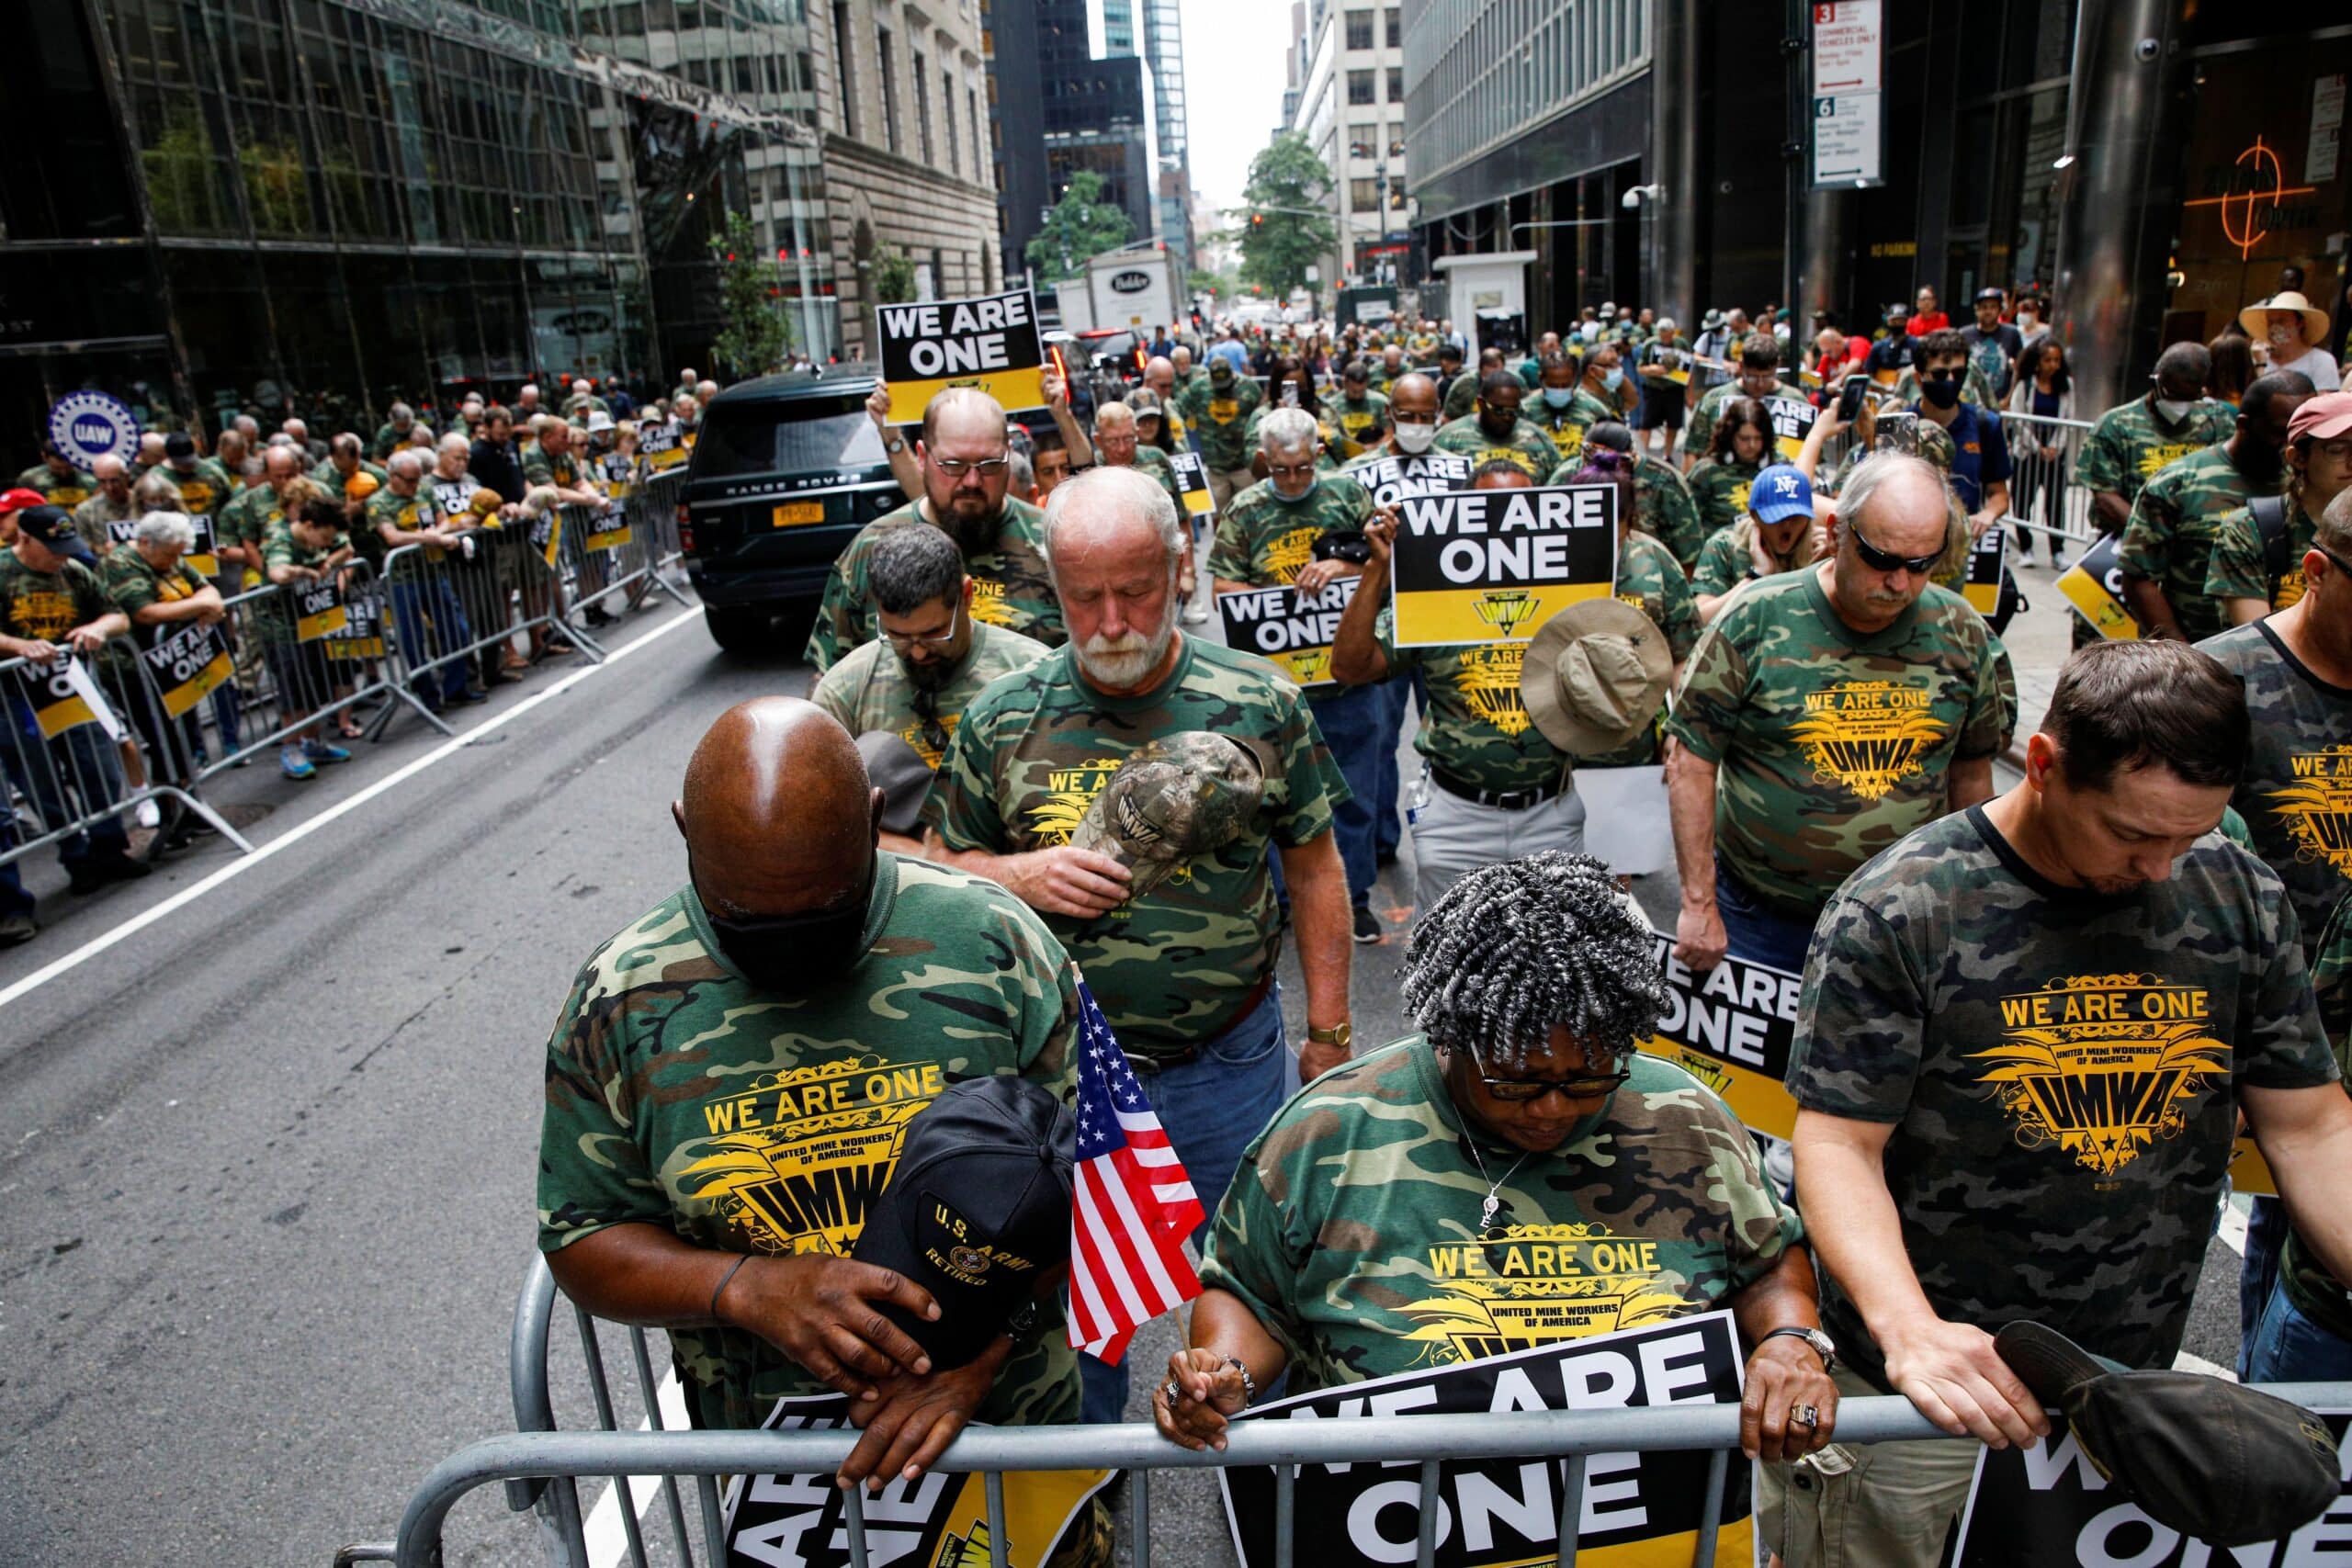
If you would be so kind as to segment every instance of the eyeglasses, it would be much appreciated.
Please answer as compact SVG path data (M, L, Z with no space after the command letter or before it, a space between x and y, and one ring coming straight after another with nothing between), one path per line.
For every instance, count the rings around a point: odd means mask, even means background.
M2348 561L2343 557L2314 540L2311 547L2323 555L2336 570L2346 575L2347 581L2352 581L2352 561Z
M1845 522L1845 530L1852 538L1864 563L1875 570L1884 572L1902 570L1917 575L1927 575L1941 561L1944 552L1940 549L1922 557L1905 557L1884 550L1869 540L1852 520Z
M1311 461L1303 465L1286 465L1269 463L1268 471L1271 476L1289 479L1313 475L1317 470L1317 465Z
M950 625L944 632L936 634L901 634L883 632L883 639L898 651L904 652L918 648L940 648L955 639L960 626L963 605L959 600L952 614Z
M994 478L1008 471L1010 458L1008 455L976 461L964 459L934 457L930 459L932 466L951 479L959 479L967 473L976 471L985 478Z
M1603 1074L1589 1074L1564 1079L1499 1078L1487 1075L1476 1049L1466 1049L1484 1088L1498 1100L1513 1103L1532 1102L1555 1090L1570 1100L1594 1099L1610 1093L1631 1078L1631 1069Z

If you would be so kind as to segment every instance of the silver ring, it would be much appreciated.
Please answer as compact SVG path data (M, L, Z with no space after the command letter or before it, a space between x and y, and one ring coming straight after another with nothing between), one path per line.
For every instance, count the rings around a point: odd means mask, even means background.
M1171 1408L1181 1397L1181 1392L1177 1381L1171 1377L1162 1387L1161 1392L1166 1397Z
M1812 1428L1816 1428L1818 1425L1818 1408L1810 1403L1792 1405L1790 1419L1791 1425Z

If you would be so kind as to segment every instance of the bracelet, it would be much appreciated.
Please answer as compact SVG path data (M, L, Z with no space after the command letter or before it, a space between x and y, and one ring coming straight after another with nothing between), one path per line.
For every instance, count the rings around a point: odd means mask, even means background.
M1258 1389L1247 1366L1238 1359L1229 1355L1224 1358L1226 1364L1238 1371L1244 1385L1245 1394L1245 1404L1254 1404L1258 1398Z
M750 1255L746 1254L738 1257L734 1262L720 1278L711 1294L707 1315L715 1320L718 1318L718 1304L721 1295L737 1272L750 1260Z

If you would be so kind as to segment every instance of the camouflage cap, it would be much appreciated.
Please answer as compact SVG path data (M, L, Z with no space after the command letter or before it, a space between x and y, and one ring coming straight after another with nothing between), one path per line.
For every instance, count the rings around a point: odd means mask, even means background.
M1132 753L1090 805L1070 838L1071 846L1108 854L1131 869L1131 897L1143 897L1186 861L1221 848L1239 836L1261 801L1266 769L1260 755L1248 746L1208 731L1184 731L1155 739Z
M1874 450L1905 452L1925 459L1947 474L1951 470L1957 452L1949 432L1935 421L1917 416L1905 417L1890 414L1879 417L1873 441Z

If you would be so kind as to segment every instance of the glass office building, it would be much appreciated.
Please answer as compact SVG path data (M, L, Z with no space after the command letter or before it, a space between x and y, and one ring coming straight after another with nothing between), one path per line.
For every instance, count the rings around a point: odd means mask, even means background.
M822 353L839 342L808 18L799 0L28 0L11 8L36 59L17 74L15 155L0 165L0 422L27 445L55 396L88 385L125 397L153 427L217 426L239 410L368 429L395 396L427 404L476 386L503 397L534 376L633 373L663 386L679 364L709 365L712 232L729 209L746 211L782 260L802 338Z

